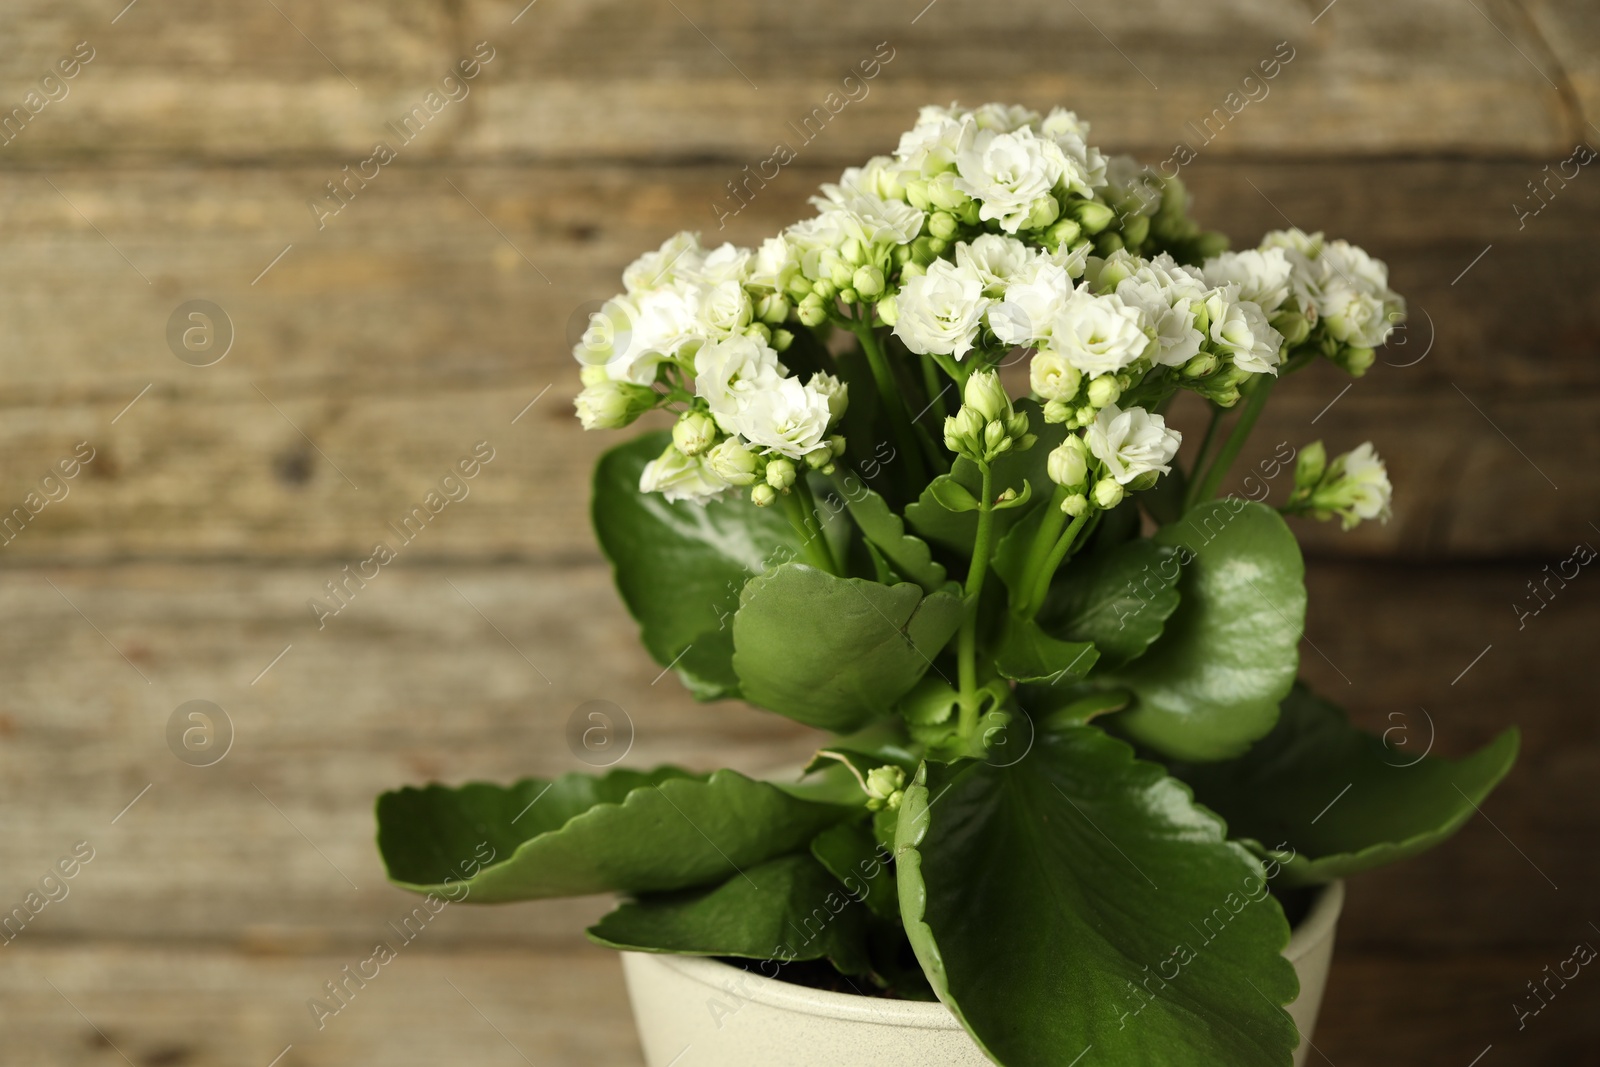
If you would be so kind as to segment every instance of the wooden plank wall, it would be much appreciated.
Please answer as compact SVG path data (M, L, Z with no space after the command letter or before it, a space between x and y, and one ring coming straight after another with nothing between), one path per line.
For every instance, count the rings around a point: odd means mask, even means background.
M83 441L95 457L0 553L0 903L11 906L80 840L95 856L0 956L0 1062L8 1064L434 1064L638 1065L617 964L579 935L603 901L450 910L321 1030L305 1004L413 904L384 885L372 842L371 797L396 784L574 770L563 724L582 700L613 700L637 727L631 761L763 769L804 755L808 731L739 705L697 706L641 652L587 528L587 471L609 439L581 433L571 415L570 332L635 254L683 226L750 244L802 212L816 183L892 144L922 102L993 99L1078 108L1106 147L1164 159L1181 139L1199 149L1185 172L1203 217L1245 242L1288 221L1352 238L1387 260L1416 314L1401 346L1354 386L1322 368L1285 384L1256 444L1376 441L1398 488L1394 521L1349 535L1306 527L1312 601L1304 670L1364 722L1458 754L1517 720L1526 740L1517 772L1454 841L1427 857L1354 883L1317 1048L1334 1064L1577 1063L1593 1057L1598 979L1578 980L1519 1030L1513 1004L1578 941L1599 940L1594 657L1600 596L1586 572L1520 625L1515 605L1578 542L1600 538L1600 178L1589 172L1530 196L1580 141L1600 144L1600 16L1586 0L1267 0L749 4L729 0L266 0L9 0L0 70L0 119L65 60L75 73L0 146L0 502L16 504ZM495 455L481 475L347 610L320 630L305 605L481 440ZM227 709L233 748L214 767L184 766L165 743L173 709L199 698ZM166 334L175 308L202 298L225 308L234 334L225 359L199 368L174 358ZM1283 41L1294 59L1207 144L1193 130ZM726 187L782 142L798 157L717 233ZM478 74L407 144L387 129L474 54ZM396 157L333 216L307 208L384 138ZM808 141L794 127L874 53L892 58Z

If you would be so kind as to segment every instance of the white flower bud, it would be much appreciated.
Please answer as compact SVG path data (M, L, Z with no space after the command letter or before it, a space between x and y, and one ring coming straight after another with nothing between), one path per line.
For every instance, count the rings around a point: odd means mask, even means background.
M816 327L827 321L828 313L822 298L814 292L804 298L798 306L797 313L801 323L809 327Z
M774 325L785 321L790 311L790 305L788 301L781 293L771 293L762 296L756 306L756 315L763 322Z
M882 297L877 303L877 317L882 323L891 327L895 325L898 313L896 296L891 293Z
M885 281L882 270L872 264L858 268L852 275L851 284L856 291L861 297L868 298L875 297L883 292Z
M683 414L673 428L672 438L679 451L688 456L696 456L710 448L715 441L717 434L717 428L713 419L705 412L691 411Z
M1010 417L1012 406L1009 396L994 370L979 370L970 375L964 387L963 401L966 406L975 410L986 422Z
M793 486L797 476L796 468L792 460L784 457L777 457L770 460L766 468L765 477L767 485L776 490L786 491Z
M1080 437L1073 435L1066 438L1060 446L1050 452L1047 458L1047 473L1050 479L1057 484L1074 490L1084 486L1087 479L1087 450Z
M777 492L769 486L763 483L754 485L751 490L751 499L753 504L759 507L768 507L777 499Z
M608 379L586 386L575 399L574 406L584 430L621 428L636 420L640 415L654 407L659 395L653 389L624 382L615 382Z
M1089 403L1097 408L1103 408L1109 404L1113 404L1121 397L1121 390L1115 377L1111 375L1103 375L1091 381L1088 390Z
M705 463L712 473L734 486L748 486L754 482L757 465L757 457L745 444L735 437L728 437L706 452Z
M1114 479L1106 478L1097 483L1094 488L1093 493L1096 504L1103 509L1109 509L1114 507L1122 501L1125 492L1123 486Z
M1070 494L1062 501L1061 508L1064 513L1075 518L1084 514L1088 509L1088 500L1083 493Z

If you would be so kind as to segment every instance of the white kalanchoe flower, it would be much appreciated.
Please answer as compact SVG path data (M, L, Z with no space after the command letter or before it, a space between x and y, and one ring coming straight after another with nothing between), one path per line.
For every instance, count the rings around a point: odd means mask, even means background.
M1035 252L1019 240L1001 235L985 233L976 237L971 243L958 243L955 250L955 260L957 265L979 278L986 296L997 298L1005 293L1008 283L1032 265L1037 258Z
M1316 264L1325 270L1318 309L1331 336L1354 347L1373 348L1382 346L1396 327L1405 317L1405 300L1388 286L1388 267L1358 247L1340 239L1326 245Z
M896 299L894 333L913 353L951 355L960 360L972 348L984 314L990 302L983 294L983 285L974 273L945 260L935 260L927 271L906 281Z
M823 198L842 205L851 197L865 195L884 200L904 201L904 183L910 175L902 162L888 156L873 156L863 167L847 167L837 183L823 183L820 187Z
M1238 285L1240 298L1254 302L1269 316L1277 310L1290 296L1292 267L1282 247L1273 247L1268 249L1225 252L1206 261L1203 268L1204 279L1210 287L1222 287L1232 283Z
M742 332L751 323L754 310L752 302L740 280L729 279L712 285L706 292L700 306L702 332L706 337L723 338Z
M1319 316L1329 335L1341 342L1359 348L1376 348L1385 343L1394 326L1389 320L1384 302L1378 295L1351 285L1334 275L1323 287L1318 300Z
M659 492L670 502L686 501L704 503L720 496L731 485L712 471L701 457L687 457L672 444L659 457L647 464L640 476L640 491L644 493Z
M969 116L952 108L924 107L914 128L902 134L894 156L913 174L927 178L954 168L958 156L977 134L977 125Z
M817 390L803 386L796 378L785 378L753 394L737 416L731 419L732 429L765 453L777 453L792 459L799 459L819 448L828 447L826 438L832 419L828 396Z
M1087 197L1092 195L1092 190L1107 185L1107 158L1096 148L1087 144L1091 126L1072 112L1057 106L1037 126L1038 133L1054 141L1068 158L1078 164L1083 176L1083 188L1074 188L1069 184L1069 190Z
M1095 295L1083 289L1077 289L1058 308L1051 327L1052 346L1073 366L1084 374L1092 377L1121 370L1141 357L1151 341L1139 309L1128 305L1117 295Z
M1141 264L1134 274L1119 281L1114 292L1124 303L1137 308L1143 313L1146 326L1156 335L1157 347L1151 358L1154 363L1165 366L1181 366L1198 353L1203 338L1196 326L1194 303L1183 295L1185 290L1164 288L1156 272Z
M1068 175L1069 161L1056 142L1039 138L1027 127L1014 132L998 133L992 130L980 130L957 156L956 188L980 202L980 219L998 222L1005 232L1014 234L1031 218L1036 202L1050 195L1052 189ZM1076 173L1076 168L1071 180L1084 185L1086 175Z
M724 244L687 264L681 262L672 270L676 279L687 279L708 287L727 281L743 282L747 276L753 255L752 251L728 243Z
M1311 499L1313 507L1334 512L1340 515L1342 528L1348 530L1364 520L1378 519L1387 523L1391 513L1392 487L1384 464L1369 441L1335 459Z
M1319 320L1318 299L1321 286L1322 270L1317 263L1323 249L1323 235L1319 233L1309 235L1296 228L1286 230L1270 232L1263 237L1260 250L1280 249L1291 266L1290 284L1293 301L1300 313L1314 326Z
M1080 372L1065 360L1059 353L1047 348L1037 350L1030 362L1030 385L1034 393L1048 401L1069 401L1077 395L1082 379Z
M744 335L736 335L724 340L705 344L696 353L694 360L696 394L706 401L718 425L726 432L737 432L738 419L754 399L777 385L786 372L772 348Z
M996 337L1007 344L1033 346L1048 339L1057 313L1074 289L1069 270L1044 253L1036 255L1013 275L1005 288L1003 300L988 309L988 322Z
M748 280L750 286L762 289L768 289L781 294L788 290L791 282L800 270L798 258L782 234L765 239L752 258Z
M693 274L700 266L704 253L697 233L685 231L668 238L656 251L643 254L624 270L623 280L626 291L630 294L656 289Z
M585 368L603 368L610 380L650 386L655 380L658 366L663 357L659 352L645 354L636 341L635 328L639 315L635 301L629 296L619 295L605 302L599 311L592 314L588 325L573 349L574 358Z
M828 373L819 371L813 374L807 383L807 388L823 397L827 403L830 414L830 422L835 423L844 416L848 404L848 386L837 377Z
M992 102L981 105L969 112L979 128L1005 133L1014 131L1041 121L1042 117L1039 113L1024 106Z
M865 245L884 244L908 244L920 234L925 217L924 212L901 200L884 199L871 194L849 189L840 200L813 197L812 202L825 215L834 214L839 216L836 222L846 234Z
M668 359L676 356L682 347L705 338L705 327L702 310L703 288L687 280L678 280L660 288L640 292L636 297L637 315L633 335L635 360L657 357Z
M835 254L849 236L846 230L843 211L829 211L791 225L782 235L786 246L801 274L808 279L818 280L827 276L822 263L826 254Z
M1169 473L1171 459L1176 455L1182 439L1181 433L1167 428L1163 417L1137 407L1122 410L1110 403L1101 410L1085 432L1085 441L1090 451L1105 467L1107 475L1119 485L1125 485L1147 472Z
M1206 300L1206 308L1210 321L1210 338L1219 353L1232 359L1235 366L1250 373L1277 373L1276 369L1281 360L1282 336L1270 324L1265 314L1257 304L1237 297L1237 286L1231 284L1213 291Z

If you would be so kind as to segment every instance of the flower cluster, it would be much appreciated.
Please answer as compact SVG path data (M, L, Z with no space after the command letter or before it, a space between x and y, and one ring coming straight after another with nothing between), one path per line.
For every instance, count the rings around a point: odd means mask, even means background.
M1392 489L1385 466L1369 441L1329 462L1322 441L1316 441L1302 449L1296 464L1294 489L1284 510L1288 513L1306 515L1323 521L1339 515L1343 529L1349 530L1361 521L1376 519L1387 523L1391 511Z
M575 350L585 387L574 403L585 429L622 427L659 405L680 411L669 447L642 473L641 490L662 493L670 500L708 501L735 487L750 487L754 501L765 505L794 484L800 464L826 469L842 448L842 440L828 435L845 411L848 390L838 378L819 370L804 381L790 373L778 356L794 339L782 325L792 310L784 297L762 281L765 259L730 244L706 251L693 234L683 232L634 262L624 273L625 293L610 299L594 317Z
M937 436L908 413L940 405L939 376L951 379L964 403L953 415L940 409L948 451L984 464L1030 445L1039 431L984 371L1030 352L1029 382L1045 421L1070 431L1048 460L1060 507L1071 516L1110 508L1169 471L1182 440L1160 413L1179 389L1195 392L1220 410L1232 407L1267 380L1323 355L1358 375L1404 316L1404 301L1388 287L1386 266L1350 244L1293 229L1269 233L1256 248L1234 252L1188 217L1186 191L1125 157L1108 157L1088 142L1090 127L1072 112L993 105L925 108L893 152L848 169L811 200L818 212L750 250L727 244L708 251L693 234L679 234L626 269L625 292L605 304L576 349L586 386L576 403L586 428L623 426L656 406L679 413L670 447L644 470L641 489L701 502L742 487L762 506L801 485L805 469L830 470L849 447L838 431L850 387L873 390L909 463L949 467L949 455L925 455ZM857 335L865 365L848 366L828 340L841 328ZM905 388L920 362L922 397Z

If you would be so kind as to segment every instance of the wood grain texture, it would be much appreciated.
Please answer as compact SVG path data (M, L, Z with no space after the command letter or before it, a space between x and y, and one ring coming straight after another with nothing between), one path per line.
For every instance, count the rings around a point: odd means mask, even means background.
M1209 147L1222 155L1265 151L1309 154L1446 152L1542 154L1568 146L1580 127L1557 60L1519 6L1502 0L1471 9L1442 0L1342 10L1235 0L1199 7L1177 3L1058 5L1041 0L999 6L948 0L919 15L926 4L741 5L723 0L694 0L676 6L606 0L526 10L519 0L382 4L367 0L330 9L302 0L246 10L197 0L131 9L113 25L100 5L20 5L29 33L5 63L16 102L64 52L87 39L97 52L65 98L43 109L4 153L19 164L65 159L268 161L289 156L354 157L484 41L497 57L412 147L424 159L463 150L481 158L595 159L763 155L814 107L839 110L805 151L830 161L851 160L882 148L928 100L1013 100L1046 107L1064 101L1101 126L1110 145L1168 149L1239 90L1243 79L1287 41L1295 58ZM1556 11L1566 54L1592 54L1596 32L1577 0L1566 0ZM845 105L845 77L883 43L894 58Z
M1283 384L1234 483L1283 443L1377 444L1397 484L1394 520L1352 532L1299 523L1312 566L1303 673L1366 727L1459 756L1515 720L1524 726L1520 766L1455 839L1425 857L1353 881L1314 1061L1339 1064L1582 1063L1592 1054L1594 996L1583 978L1519 1032L1511 1003L1598 921L1595 687L1588 668L1600 611L1586 571L1536 607L1527 587L1595 530L1600 392L1600 179L1549 179L1580 139L1600 146L1600 20L1587 0L1098 2L737 4L728 0L407 0L397 3L21 0L8 6L0 86L0 284L0 518L85 439L96 459L0 550L0 900L13 905L78 840L97 850L70 887L0 952L0 1064L255 1065L313 1065L441 1063L637 1066L640 1060L615 960L580 937L604 899L451 910L320 1032L305 1004L415 902L385 885L372 840L372 796L404 783L545 776L579 768L564 727L582 701L611 700L633 720L629 763L764 770L803 759L817 735L741 704L698 705L641 650L587 526L589 467L619 435L582 434L570 413L574 332L635 255L682 227L749 245L803 214L818 183L892 145L922 103L997 100L1076 107L1103 146L1160 161L1183 139L1199 151L1183 172L1201 219L1246 244L1292 223L1351 239L1388 261L1414 319L1373 372L1356 384L1323 366ZM308 606L481 440L496 458L323 629ZM333 216L311 206L482 43L495 58ZM192 698L227 708L235 745L216 767L185 767L167 748L168 717ZM168 317L190 299L215 300L232 318L234 346L214 367L187 366L168 349ZM728 185L782 140L798 157L719 230ZM66 92L19 124L14 109L81 40L95 50ZM1215 110L1282 41L1294 51L1267 94L1219 123ZM842 80L883 42L894 55L859 89ZM1175 423L1196 433L1194 406L1179 405Z

